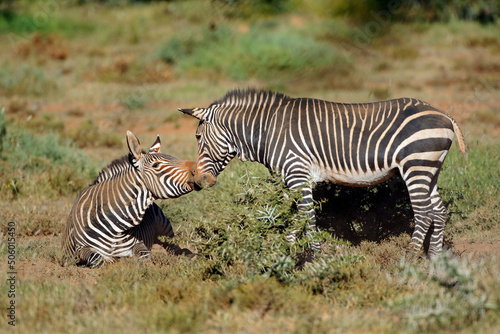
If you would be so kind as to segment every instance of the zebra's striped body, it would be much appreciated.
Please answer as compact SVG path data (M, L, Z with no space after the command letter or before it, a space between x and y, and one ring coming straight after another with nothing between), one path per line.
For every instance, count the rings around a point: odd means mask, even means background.
M85 189L78 195L68 218L63 235L63 249L66 257L75 257L80 264L92 267L98 267L104 262L113 262L116 258L131 256L148 256L154 243L177 250L175 246L159 241L158 236L174 237L174 233L171 225L158 206L152 202L157 199L173 198L189 192L195 188L193 181L195 162L179 160L173 157L160 153L160 142L158 138L147 154L141 152L139 140L129 131L127 137L130 154L114 161L101 171L94 183Z
M413 252L420 248L430 225L434 222L434 230L431 240L430 255L438 254L441 250L446 212L438 193L436 184L440 169L452 143L454 136L457 135L461 152L465 152L465 143L457 124L448 114L420 100L406 98L370 103L353 104L337 103L307 98L291 98L278 93L253 90L240 91L235 90L206 108L185 109L179 110L200 119L197 133L199 154L195 182L201 186L214 185L218 175L236 154L244 161L258 161L270 169L280 171L288 188L302 188L303 199L299 206L310 218L310 231L315 231L315 219L312 194L312 183L325 181L348 186L367 186L383 182L399 171L406 183L415 215L415 227L410 248Z

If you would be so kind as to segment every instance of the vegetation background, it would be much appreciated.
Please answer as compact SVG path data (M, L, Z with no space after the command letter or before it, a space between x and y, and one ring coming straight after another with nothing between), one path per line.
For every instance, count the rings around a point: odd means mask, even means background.
M500 3L495 0L411 0L391 1L369 0L252 0L131 1L125 0L0 0L0 253L3 258L0 273L1 332L37 333L228 332L262 333L401 332L500 333L499 191L500 119L498 100L500 89ZM468 144L467 159L463 159L454 145L447 158L438 185L451 217L445 229L446 252L436 261L404 262L404 253L412 228L412 214L405 188L397 178L376 187L354 189L321 185L315 190L323 251L310 266L300 266L309 239L292 246L283 241L288 229L304 225L295 213L297 196L286 189L260 165L233 160L214 188L159 203L176 230L176 242L199 254L193 261L155 248L150 261L130 259L96 270L61 266L61 233L75 197L109 161L126 154L125 133L131 129L146 146L160 134L165 152L183 159L196 160L195 120L180 114L177 107L205 106L231 89L248 86L281 91L289 95L313 97L342 102L359 102L407 96L423 99L452 114L462 128ZM16 271L15 298L9 297L8 266L8 222L15 222ZM10 327L7 308L14 299L16 308L16 327Z

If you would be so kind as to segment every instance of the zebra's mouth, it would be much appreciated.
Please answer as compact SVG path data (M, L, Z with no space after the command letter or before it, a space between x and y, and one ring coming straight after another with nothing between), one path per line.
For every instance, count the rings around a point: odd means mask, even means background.
M193 181L188 181L187 183L191 190L192 191L199 191L203 189L203 187L202 187L192 180Z
M195 181L192 187L192 190L197 191L198 191L202 190L202 186L201 188Z

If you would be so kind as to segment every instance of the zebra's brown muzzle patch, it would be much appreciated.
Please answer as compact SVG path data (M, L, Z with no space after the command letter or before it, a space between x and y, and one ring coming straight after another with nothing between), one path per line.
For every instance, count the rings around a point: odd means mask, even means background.
M196 173L194 176L194 181L197 186L201 188L200 189L214 186L216 183L216 178L213 176L209 174L202 174Z

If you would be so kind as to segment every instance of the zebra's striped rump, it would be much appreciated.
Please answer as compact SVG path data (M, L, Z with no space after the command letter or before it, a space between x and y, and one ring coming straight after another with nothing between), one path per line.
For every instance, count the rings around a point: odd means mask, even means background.
M287 186L296 189L302 189L303 199L299 206L310 219L311 232L315 230L315 222L312 195L312 185L317 182L328 182L351 186L367 186L382 182L399 172L406 182L415 216L415 231L412 238L411 249L419 249L430 225L434 223L434 231L431 240L430 255L438 254L441 250L443 231L446 213L437 190L436 182L439 172L453 140L457 136L460 150L465 153L465 143L460 129L451 116L425 102L415 99L405 98L369 103L346 104L308 98L291 98L279 93L249 89L232 91L206 108L178 109L200 120L196 135L198 142L198 159L196 168L195 181L199 186L214 185L218 175L236 154L243 161L258 161L270 169L280 171Z
M196 189L194 181L194 172L196 164L194 161L185 161L160 153L160 144L159 136L147 154L142 151L138 139L129 131L127 137L130 154L115 160L100 172L94 183L85 189L78 195L68 218L63 235L63 251L68 258L75 258L79 264L95 268L106 262L112 262L119 257L134 256L147 257L155 243L178 252L180 248L158 240L158 236L174 237L174 233L170 223L161 210L153 201L157 199L164 199L177 197Z

